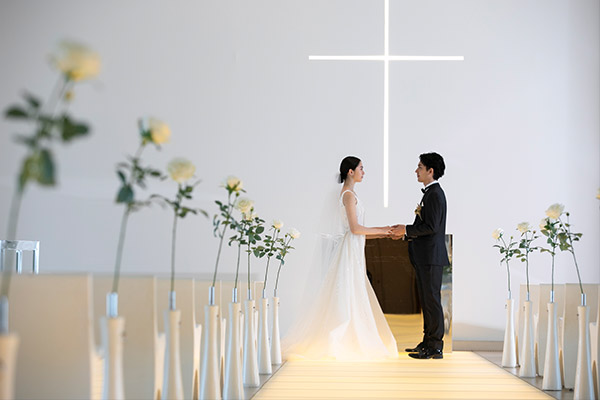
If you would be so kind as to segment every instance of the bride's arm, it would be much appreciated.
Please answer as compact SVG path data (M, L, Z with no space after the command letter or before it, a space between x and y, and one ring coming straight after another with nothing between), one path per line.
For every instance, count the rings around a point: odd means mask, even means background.
M391 227L366 227L359 224L358 223L356 212L356 199L354 195L350 192L346 192L343 196L343 203L345 207L350 229L353 234L362 235L387 235L391 233Z

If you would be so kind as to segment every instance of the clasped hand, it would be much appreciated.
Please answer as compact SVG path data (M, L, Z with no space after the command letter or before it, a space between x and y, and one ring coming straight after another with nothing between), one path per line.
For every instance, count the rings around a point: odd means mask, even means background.
M402 239L404 236L406 232L406 226L404 225L399 224L391 226L384 227L387 229L385 233L385 237L387 237L391 238L395 240Z

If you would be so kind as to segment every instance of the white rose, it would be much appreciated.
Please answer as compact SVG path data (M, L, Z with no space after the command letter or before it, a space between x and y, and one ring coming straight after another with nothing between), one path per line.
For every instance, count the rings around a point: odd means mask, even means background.
M564 209L564 205L557 203L555 203L548 208L545 213L546 213L547 217L552 218L550 219L557 220L563 213Z
M548 218L543 218L540 222L539 226L541 230L546 230L546 225L548 224L549 220Z
M301 234L297 229L293 228L288 232L291 238L296 239L300 237L301 235Z
M524 233L530 230L531 228L531 227L528 222L523 222L517 225L517 230L522 233Z
M195 166L189 161L185 159L181 158L176 158L171 161L167 166L167 170L171 178L175 181L181 184L192 177L195 172Z
M243 189L243 182L238 178L234 176L230 176L226 178L225 187L233 191L238 192Z
M150 135L153 143L158 144L162 144L168 142L171 136L171 132L169 126L163 122L159 120L150 117L148 122L149 126Z
M275 220L272 221L272 227L278 230L279 230L283 227L284 223L280 220L275 219Z
M247 198L240 198L236 203L235 207L243 214L248 214L252 209L254 204L253 201Z
M258 218L258 214L254 212L243 213L243 219L247 221L252 221L257 218Z
M492 237L497 240L499 240L501 236L502 238L503 230L501 228L497 228L499 229L494 230L492 234Z
M83 45L75 42L68 41L64 41L59 44L57 52L52 59L57 68L73 81L77 81L94 77L99 74L100 68L100 59L99 55Z

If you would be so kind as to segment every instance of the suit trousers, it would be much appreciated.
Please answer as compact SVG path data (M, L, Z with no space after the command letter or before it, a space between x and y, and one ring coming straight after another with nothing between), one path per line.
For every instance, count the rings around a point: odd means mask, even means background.
M441 287L443 270L443 266L431 265L417 265L415 268L418 293L423 313L423 324L424 330L423 343L425 347L439 350L443 350L444 322L443 309L441 303Z

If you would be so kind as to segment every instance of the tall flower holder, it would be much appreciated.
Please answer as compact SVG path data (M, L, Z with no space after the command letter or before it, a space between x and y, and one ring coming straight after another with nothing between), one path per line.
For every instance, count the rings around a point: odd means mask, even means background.
M125 320L123 317L101 317L102 340L105 353L104 381L102 395L103 400L125 399L124 389L123 368L123 343Z
M562 388L558 347L558 334L556 312L554 300L554 293L551 291L551 300L547 305L548 316L547 335L545 358L544 363L543 390L561 390Z
M521 343L522 347L520 365L519 376L524 377L531 378L536 376L535 360L534 353L534 336L532 310L532 303L529 299L524 302L523 313L524 311L524 323L523 336L521 339Z
M259 374L272 374L271 358L269 345L268 328L268 310L269 306L268 301L263 292L263 297L261 298L260 313L258 331L258 358Z
M237 289L234 289L233 302L229 304L229 317L227 323L227 338L225 354L225 366L223 393L223 399L241 399L244 397L242 377L241 343L240 328L240 323L242 316L241 309L241 305L237 300Z
M19 342L19 335L6 333L4 334L0 334L0 364L3 368L0 368L0 399L5 400L14 399L14 393L16 373L16 364Z
M582 294L582 305L578 306L578 325L579 329L577 359L574 394L574 399L591 399L595 398L590 357L591 352L590 348L589 323L589 308L586 304L585 298L585 294Z
M104 363L104 377L102 395L102 400L124 399L123 356L123 343L125 323L125 319L118 316L118 293L112 292L107 294L107 316L101 318L101 329L102 343L105 358Z
M282 358L281 345L279 323L279 309L280 303L278 297L273 297L273 320L271 340L271 363L278 365L282 363Z
M506 321L502 361L502 367L506 367L513 368L517 366L517 349L515 333L514 312L514 301L511 297L509 291L509 296L506 301Z
M249 387L258 387L260 383L259 378L256 345L256 340L254 323L255 301L251 300L249 295L249 299L245 301L244 334L243 363L243 385Z
M220 342L220 338L218 334L220 321L219 314L219 307L214 304L214 286L211 286L210 291L211 305L205 305L205 320L202 338L201 370L200 389L200 399L221 399L221 388L220 381L221 377L219 348Z
M167 343L165 353L162 399L177 400L183 400L183 386L181 366L180 347L180 338L181 310L175 310L175 292L170 292L170 309L165 311L166 339Z

